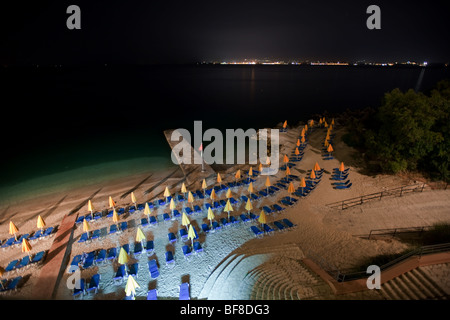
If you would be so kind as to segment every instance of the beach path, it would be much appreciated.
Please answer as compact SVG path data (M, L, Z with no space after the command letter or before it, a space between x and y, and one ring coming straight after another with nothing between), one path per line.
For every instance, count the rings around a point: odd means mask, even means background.
M70 250L68 250L68 246L70 239L72 236L77 215L66 215L62 221L60 226L55 236L55 238L45 260L35 287L33 290L33 295L34 299L45 300L49 300L53 298L54 293L65 267L67 258L70 256Z

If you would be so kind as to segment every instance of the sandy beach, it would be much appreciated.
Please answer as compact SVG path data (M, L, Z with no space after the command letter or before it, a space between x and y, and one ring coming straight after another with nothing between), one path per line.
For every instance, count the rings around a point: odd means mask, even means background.
M158 297L166 299L178 299L179 285L183 282L190 282L190 295L192 299L240 299L251 298L252 283L247 276L259 268L278 265L296 273L298 261L306 257L317 258L338 269L350 268L375 255L401 252L408 249L407 245L395 239L389 241L364 239L356 235L367 234L371 229L428 226L438 222L449 222L450 190L432 190L428 188L422 193L409 194L399 198L388 198L343 210L329 208L326 204L417 182L402 177L385 175L369 176L362 174L354 159L356 151L344 144L340 138L345 131L337 126L334 139L335 159L322 161L321 145L326 133L325 128L317 128L312 131L302 160L291 169L291 173L305 178L316 162L325 170L320 183L312 193L281 212L267 216L269 224L277 220L287 218L298 226L290 230L256 238L250 230L251 225L259 226L258 222L238 223L207 234L201 232L201 224L208 223L206 210L189 217L192 225L197 229L204 252L185 258L181 248L185 243L179 236L174 244L169 243L167 235L170 231L176 234L183 228L180 218L169 221L159 220L157 225L141 227L148 240L154 240L155 253L148 257L144 254L137 258L131 253L128 264L138 263L136 299L145 299L149 289L158 289ZM91 199L96 210L108 209L108 196L114 199L119 209L131 205L130 191L134 192L139 203L161 198L165 187L169 185L173 194L179 193L184 175L175 165L167 170L156 172L145 172L79 187L69 190L55 191L43 196L0 205L0 240L9 239L8 229L10 220L14 221L21 234L36 231L36 219L40 214L48 226L57 226L67 214L87 215L87 200ZM75 255L128 244L133 248L140 219L145 217L142 209L132 213L124 212L119 221L128 221L129 229L119 234L109 235L87 243L77 243L83 231L80 223L74 231L69 263ZM115 260L80 270L82 278L89 279L96 273L101 274L100 289L97 294L86 295L83 299L123 299L125 283L115 285L113 278L119 265ZM33 294L33 287L39 277L42 266L38 265L18 272L13 271L3 275L3 279L9 279L21 274L26 280L16 292L1 295L0 299L29 299ZM304 278L292 276L293 281L304 285L303 296L299 293L299 298L312 299L336 299L317 277L305 271ZM334 190L329 179L334 168L338 167L342 160L349 169L349 178L353 184L350 189ZM280 156L291 155L302 127L295 127L280 135ZM274 195L254 201L252 212L258 215L263 206L278 203L281 198L288 195L287 191L281 190ZM0 250L0 266L5 267L11 261L25 256L18 246ZM450 293L447 277L450 268L448 264L430 269L436 281ZM72 299L72 291L67 288L68 273L64 273L56 292L56 299ZM234 175L238 167L248 170L248 166L223 166L220 172L224 183L235 181ZM54 237L32 243L32 253L50 249ZM111 218L104 217L90 224L93 230L108 228L113 223ZM156 258L160 273L157 279L150 279L147 262ZM220 272L225 266L240 262L235 270L233 276L226 277ZM350 295L346 298L382 299L381 295L371 292L358 295ZM165 261L165 253L168 249L174 252L175 266L167 267ZM265 176L258 176L253 183L255 190L265 190ZM248 194L247 186L232 189L234 199ZM245 203L238 203L231 214L236 217L245 212ZM152 214L158 216L170 211L167 206L152 209ZM284 172L280 170L277 175L270 177L272 184L284 177ZM187 187L190 191L201 189L201 180ZM220 209L215 214L217 220L228 215ZM180 213L187 204L183 202L176 205ZM194 205L200 205L211 200L195 200ZM215 178L207 180L210 187L215 184ZM218 199L226 199L223 192L218 194ZM299 181L294 180L295 188L299 186Z

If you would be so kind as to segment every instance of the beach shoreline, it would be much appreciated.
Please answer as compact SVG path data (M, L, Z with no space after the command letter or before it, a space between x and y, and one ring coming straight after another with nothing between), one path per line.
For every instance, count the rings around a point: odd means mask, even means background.
M145 229L146 235L155 240L156 256L162 272L166 272L164 266L164 250L171 247L175 252L180 265L156 282L150 280L146 274L144 262L139 279L144 286L137 294L141 299L151 287L158 288L162 298L172 299L177 298L177 283L188 275L192 284L191 293L193 298L200 297L209 275L233 252L253 252L262 245L269 249L282 245L297 248L299 259L309 256L318 256L337 268L350 268L366 258L377 254L397 253L409 247L396 240L388 241L367 241L353 236L378 228L415 226L419 223L429 224L439 221L450 221L445 211L450 203L450 190L426 191L433 194L413 195L358 207L343 211L336 211L324 206L328 203L400 186L411 182L397 176L379 175L372 177L359 173L358 168L349 166L354 187L347 190L334 190L328 180L328 175L316 190L294 207L287 207L282 214L270 217L270 221L286 217L298 226L295 230L256 240L246 226L229 228L215 234L201 235L206 250L212 250L200 259L189 261L183 258L180 243L170 247L167 243L167 232L181 229L180 221L176 219L168 223L161 223L155 228ZM8 224L11 219L19 227L20 233L35 230L36 218L40 214L50 226L59 224L64 216L70 213L81 215L87 214L87 199L91 199L96 210L108 209L108 196L113 198L118 208L124 208L132 204L130 194L133 190L139 204L162 197L165 186L171 186L172 193L179 193L184 174L174 166L158 172L147 171L129 176L125 176L73 189L61 191L0 208L0 235L2 239L8 239ZM304 159L296 165L292 173L304 177L317 161L327 173L340 165L338 159L323 161L319 147L325 133L324 129L317 129L310 134ZM105 242L94 241L88 245L76 243L83 231L79 226L74 231L71 256L92 250L134 242L136 227L115 237L105 238ZM295 127L280 135L280 156L291 153L302 127ZM111 284L111 279L105 279L102 293L90 299L119 299L123 297L123 286ZM11 298L28 299L41 268L37 267L27 270L31 275L24 287L11 294ZM101 269L104 278L112 277L116 266L109 264L82 271L82 276L88 278ZM2 252L0 264L4 266L13 259L23 257L22 253L14 247ZM71 299L70 290L65 288L68 275L65 273L57 290L57 299ZM246 166L226 167L215 166L227 170L220 172L224 181L234 181L234 170ZM45 240L33 245L33 252L48 249L52 240ZM264 190L265 176L256 178L254 185L256 190ZM198 230L206 218L203 214L191 218ZM103 218L95 224L95 228L107 227L113 222L108 218ZM351 154L354 150L336 140L342 154ZM270 200L264 199L256 202L255 215ZM137 223L144 216L142 211L127 216ZM235 198L248 193L247 188L234 190ZM235 215L245 212L243 203L235 207ZM201 180L190 186L190 190L201 189ZM159 215L170 210L164 207L155 210L154 214ZM264 255L264 260L254 260L260 263L270 261L271 257ZM285 175L281 170L272 180L279 179ZM427 209L427 216L413 208ZM337 128L336 137L341 136L344 130ZM400 213L394 217L390 212L395 209ZM209 187L215 183L213 178L208 180ZM404 205L405 210L397 210ZM218 213L221 218L225 215Z

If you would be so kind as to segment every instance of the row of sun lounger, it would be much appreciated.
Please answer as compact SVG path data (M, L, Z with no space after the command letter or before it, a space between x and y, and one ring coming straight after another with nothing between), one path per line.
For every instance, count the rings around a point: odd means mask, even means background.
M32 256L32 258L31 259L29 255L27 255L20 259L16 259L12 261L6 266L5 271L6 272L17 271L22 270L26 268L36 264L42 261L45 255L46 251L41 251Z
M14 245L19 245L22 243L23 239L26 239L30 241L35 240L46 239L52 236L55 229L55 227L50 227L48 228L47 228L43 231L40 229L35 232L31 233L27 233L22 235L16 240L14 236L8 239L3 243L1 244L1 248L5 249L10 247Z
M265 234L273 234L275 230L282 231L283 231L290 228L294 228L296 225L293 224L290 220L286 219L283 219L279 221L274 221L273 223L276 229L272 228L270 225L266 224L262 224L262 228L257 226L251 226L250 229L255 236L256 237L260 237Z

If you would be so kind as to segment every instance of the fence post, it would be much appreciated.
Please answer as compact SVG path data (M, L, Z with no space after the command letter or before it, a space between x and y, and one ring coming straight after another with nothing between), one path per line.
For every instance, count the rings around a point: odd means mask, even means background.
M403 190L403 186L401 187L400 198L402 196Z
M380 193L380 199L379 200L381 201L383 195L383 191L381 192Z

